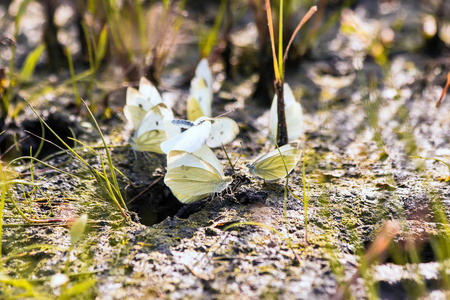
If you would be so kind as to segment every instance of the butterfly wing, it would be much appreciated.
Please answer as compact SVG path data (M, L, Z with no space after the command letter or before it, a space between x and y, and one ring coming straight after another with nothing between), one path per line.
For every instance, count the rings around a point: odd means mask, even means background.
M210 134L212 125L210 121L205 121L188 129L180 134L175 136L172 138L161 144L161 148L164 153L168 153L172 150L181 150L192 153L200 149L205 143Z
M218 172L221 177L225 177L222 166L220 162L217 158L215 154L213 152L207 145L203 145L201 149L191 153L194 155L202 159L208 163Z
M147 78L143 77L140 77L139 91L143 96L147 98L147 99L153 107L154 106L160 103L162 103L162 98L160 94L156 88Z
M223 144L226 144L234 140L239 132L238 126L235 121L230 118L224 117L218 117L220 118L215 118L210 122L212 122L212 126L210 135L206 142L208 146L214 148L219 147Z
M134 129L138 128L142 120L148 111L152 108L152 104L137 90L128 86L126 94L126 104L124 107L124 114L127 120L132 124Z
M194 77L191 82L190 93L187 104L187 108L188 120L193 121L202 116L211 117L212 94L212 90L208 87L206 82L204 78L198 77Z
M251 172L264 179L269 181L276 180L286 177L286 169L284 165L278 149L272 151L256 160L250 167ZM279 148L287 167L289 173L291 172L298 162L302 151L298 149L289 144L287 144Z
M195 95L196 92L202 89L208 89L208 87L205 79L201 77L196 76L191 80L190 87L190 93L191 95Z
M161 143L165 141L170 137L180 133L182 129L170 123L173 118L173 113L164 103L160 103L147 112L140 125L135 132L134 139L130 141L130 143L134 150L141 151L148 151L158 153L163 153L160 147Z
M220 174L224 171L219 171L206 161L188 152L176 150L171 150L168 155L168 161L167 172L164 181L178 199L182 202L186 203L195 201L200 199L211 193L222 191L230 182L229 178L225 178Z
M203 58L198 64L195 73L195 77L204 79L205 83L208 88L212 93L212 75L208 62L209 61L205 58Z
M303 115L302 108L300 103L296 101L292 91L289 85L285 83L284 88L284 95L285 103L286 111L285 109L286 117L286 122L288 134L288 139L291 141L298 139L301 135L303 131Z
M151 152L158 153L162 154L163 153L160 147L161 143L167 140L168 136L165 130L152 130L146 132L135 138L129 142L133 149L137 151L146 151Z
M172 190L171 190L174 196L181 202L187 204L192 203L199 200L203 199L209 196L209 193L206 194L193 196L179 193L175 192Z
M297 139L302 134L303 128L303 117L302 108L300 103L296 101L292 91L289 85L286 82L283 87L284 87L285 114L286 118L286 122L288 135L288 139L292 141ZM275 95L272 103L270 111L269 124L269 136L273 142L275 141L277 136L278 122L277 101L277 95Z
M187 105L187 116L188 120L193 121L204 115L203 111L197 98L191 96L188 98Z
M276 141L277 135L278 118L277 111L277 96L276 93L273 99L270 111L269 122L269 136L272 141Z
M150 110L148 111L142 120L140 125L138 128L135 132L135 137L137 137L148 131L155 130L164 130L164 116L159 108L159 106L155 106Z
M173 137L180 134L181 132L181 127L174 124L171 122L174 120L174 116L172 110L162 103L161 103L156 106L158 107L160 112L163 117L164 129L166 131L169 138Z

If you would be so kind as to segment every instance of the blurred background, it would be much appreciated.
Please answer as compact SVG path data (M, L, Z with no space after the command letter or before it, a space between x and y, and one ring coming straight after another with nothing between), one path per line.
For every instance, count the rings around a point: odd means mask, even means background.
M0 88L1 97L0 126L4 129L17 127L14 123L25 105L22 99L71 112L75 115L82 113L80 98L84 99L95 114L103 120L111 119L123 108L125 87L136 86L141 75L147 77L162 91L187 90L197 62L203 57L207 57L215 75L215 91L221 91L219 99L253 103L266 109L270 104L273 96L273 68L264 0L181 1L47 0L1 1L0 8ZM286 69L286 81L292 85L307 112L314 113L352 97L345 89L357 81L354 76L359 69L364 75L359 84L367 87L393 83L390 97L402 97L397 88L409 80L408 74L422 74L415 79L417 86L423 90L429 82L443 88L449 67L450 27L450 2L443 0L421 1L377 0L320 0L316 1L284 0L284 40L285 46L298 23L311 6L316 5L319 9L300 31L289 53ZM185 104L176 104L180 94L174 94L171 104L178 115L182 114ZM272 0L271 5L277 34L279 0ZM331 85L326 76L332 76L334 80ZM11 141L1 149L10 147ZM365 108L373 109L373 103Z

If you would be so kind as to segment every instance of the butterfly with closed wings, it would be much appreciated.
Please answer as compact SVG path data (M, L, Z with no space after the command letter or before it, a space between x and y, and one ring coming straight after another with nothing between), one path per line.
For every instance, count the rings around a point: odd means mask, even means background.
M200 117L205 116L210 118L212 114L211 107L213 98L212 83L212 75L206 58L203 58L199 63L196 69L195 73L195 77L191 80L190 93L187 102L187 116L188 120L192 121L196 120Z
M224 175L223 169L220 162L209 147L203 145L200 149L193 153L189 153L181 150L171 150L168 155L167 162L167 172L164 179L165 184L169 187L178 200L183 203L190 203L204 198L213 193L218 193L222 191L231 183L232 179Z
M248 166L251 173L260 177L267 181L272 181L277 180L283 178L287 176L286 169L287 166L288 174L292 171L297 164L300 158L302 151L296 147L294 147L294 144L287 144L264 155L259 158L254 162ZM286 165L286 168L283 162L283 158Z
M131 138L129 142L133 149L137 151L146 151L158 153L162 153L160 145L168 139L181 133L181 128L173 124L172 125L173 115L173 111L163 103L159 103L159 104L150 109L144 117L135 133L133 138Z
M144 117L149 110L156 105L162 102L162 98L155 86L147 79L141 76L139 86L139 91L132 87L128 87L126 93L126 104L124 107L124 114L127 120L133 125L133 129L137 129L141 122Z
M284 95L285 113L288 138L289 141L293 141L297 139L302 135L303 127L303 116L302 107L300 103L296 101L292 91L290 87L286 82L283 86L284 90ZM269 135L272 141L276 141L277 137L278 127L278 117L277 104L278 100L277 95L275 95L272 103L270 111L269 128Z

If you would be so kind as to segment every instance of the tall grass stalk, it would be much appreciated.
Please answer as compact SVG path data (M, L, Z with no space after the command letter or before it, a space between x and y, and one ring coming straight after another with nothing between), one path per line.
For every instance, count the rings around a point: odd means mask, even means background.
M21 21L30 1L28 0L22 2L15 17L15 24L12 42L10 44L11 57L10 59L8 73L2 78L3 82L0 82L1 106L1 113L3 118L11 117L14 118L19 110L21 111L20 105L14 105L19 107L15 108L11 106L11 101L22 83L29 82L34 72L39 59L46 48L46 46L42 44L38 46L28 54L18 73L15 66L16 61L16 48L15 41L17 40L20 28ZM9 78L9 87L6 86L6 77Z
M66 48L68 62L70 73L72 79L72 83L75 96L76 100L76 105L77 109L79 109L81 105L81 98L79 95L78 89L77 87L77 83L74 79L75 75L73 63L69 48Z
M31 78L35 70L35 68L43 52L46 48L46 46L44 45L39 45L39 46L29 53L20 71L19 76L19 81L22 82L29 81Z
M303 196L304 212L304 216L305 236L305 242L308 243L308 238L307 240L308 232L308 215L307 215L310 196L310 186L308 181L308 187L306 188L307 183L306 182L306 177L305 166L308 155L309 155L309 151L308 151L305 156L302 163L302 188Z
M310 188L309 181L307 185L306 177L305 166L307 158L311 150L310 148L303 159L302 166L302 187L303 199L302 199L296 195L289 189L288 189L291 195L295 198L303 203L304 207L304 217L305 237L305 245L308 245L308 214L307 216L308 211L308 207L310 196Z
M7 185L8 180L3 170L3 163L0 159L0 177L1 185L0 206L0 260L2 256L2 248L3 218L4 209L6 198L6 194L9 187L8 183ZM4 265L0 263L0 274Z
M276 147L281 158L285 169L286 174L286 178L284 187L283 200L283 214L284 216L286 233L288 233L287 218L287 201L289 186L289 171L286 164L285 160L280 150L277 142L275 142Z
M110 0L102 0L103 5L112 39L120 55L125 55L128 63L132 61L133 55L131 49L127 49L123 41L122 36L124 36L121 31L121 26L122 22L120 16L118 4L114 1Z
M207 58L217 40L217 38L222 21L225 14L228 0L222 0L220 4L219 10L217 15L212 29L206 35L204 31L200 31L199 40L200 54L201 58ZM207 38L203 38L204 35Z
M282 146L288 143L288 135L286 123L284 100L284 90L283 86L284 82L284 67L287 54L292 43L299 30L311 17L317 10L317 6L311 7L307 14L302 19L295 30L283 54L283 44L282 40L283 34L283 0L280 0L279 28L278 45L278 57L275 47L275 43L273 23L270 0L265 0L270 40L271 44L274 68L275 78L274 86L277 97L277 108L278 122L276 139L279 146Z
M440 105L441 105L442 101L443 100L445 95L446 95L447 91L450 86L450 70L447 75L447 80L445 86L437 103L436 104L437 109Z
M91 99L94 85L95 81L95 76L97 72L106 53L108 41L107 29L105 25L101 31L97 44L93 39L92 42L87 29L83 23L83 30L85 35L88 54L90 67L89 82L88 87L86 92L88 99Z

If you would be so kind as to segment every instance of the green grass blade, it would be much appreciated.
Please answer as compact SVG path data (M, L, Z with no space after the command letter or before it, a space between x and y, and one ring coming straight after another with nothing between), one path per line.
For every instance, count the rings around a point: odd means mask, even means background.
M2 231L3 225L3 217L4 207L6 199L6 195L8 187L8 184L2 184L7 182L7 178L3 170L3 167L1 159L0 162L0 176L1 190L2 192L0 196L0 259L2 256L2 237L3 229ZM0 272L4 264L0 263Z
M108 33L106 25L105 25L102 30L100 34L98 43L95 48L95 67L96 71L99 68L100 64L104 57L105 56L108 43Z
M217 40L218 33L226 10L227 0L222 0L219 9L215 22L212 29L207 36L207 37L203 45L199 45L201 46L201 57L208 57L208 56Z
M270 0L265 0L266 6L266 10L268 23L270 40L271 44L273 60L275 77L277 81L281 82L281 77L279 73L279 69L277 61L277 57L275 48L274 35L273 22L271 8Z
M19 80L20 82L29 81L34 72L36 66L42 54L46 47L45 45L40 45L29 54L26 59L23 65L19 74Z
M279 73L281 77L281 79L282 83L284 78L283 65L283 16L283 5L284 1L280 0L279 22L279 33L278 40L279 38L278 51L278 61Z
M99 126L94 116L90 110L89 109L86 103L81 99L82 103L83 102L87 109L101 138L102 140L107 157L108 162L110 169L111 176L113 181L113 183L117 190L119 190L119 188L117 180L115 173L115 169L113 164L112 161L111 155L103 135ZM122 204L125 209L127 208L124 200L120 192L118 195L120 200ZM121 207L119 203L119 207L122 211L124 213Z
M59 299L63 300L66 299L72 299L76 296L81 294L86 291L92 287L96 284L96 279L90 279L86 280L76 284L62 293Z
M69 176L77 178L77 176L75 175L59 169L43 161L38 159L34 156L23 156L12 160L9 162L8 167L20 160L30 159L30 160L39 162L41 164L56 171L60 172Z
M81 105L81 98L80 98L78 90L76 81L74 80L75 76L73 63L70 51L68 48L66 48L67 56L69 67L71 77L73 86L74 93L76 98L76 106L78 109Z

